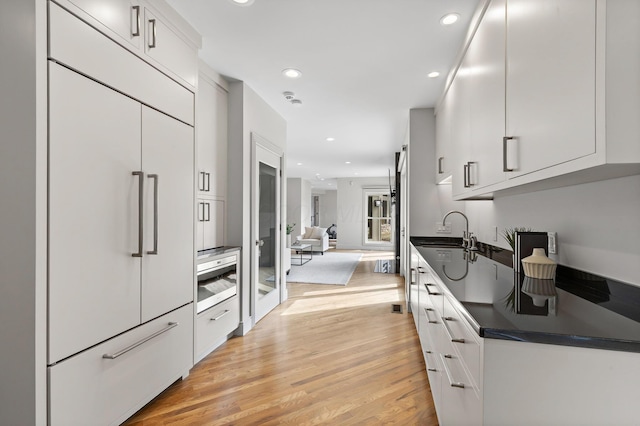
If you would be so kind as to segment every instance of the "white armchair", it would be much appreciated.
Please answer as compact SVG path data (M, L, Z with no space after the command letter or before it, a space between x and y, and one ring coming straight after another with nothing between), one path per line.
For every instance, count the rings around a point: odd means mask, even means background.
M311 228L307 228L305 234L296 237L296 242L303 244L312 244L312 252L319 252L322 254L329 249L329 237L326 231L326 228L315 227ZM295 246L292 246L292 249L295 249Z

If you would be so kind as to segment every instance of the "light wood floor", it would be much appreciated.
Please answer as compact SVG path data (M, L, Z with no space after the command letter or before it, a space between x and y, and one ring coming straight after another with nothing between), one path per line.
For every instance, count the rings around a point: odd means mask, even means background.
M289 299L265 317L245 336L231 339L195 366L186 380L177 382L129 420L127 425L153 425L160 424L183 425L314 425L319 424L342 425L438 425L419 342L412 318L405 310L402 280L398 275L374 273L375 259L393 257L389 252L363 252L363 257L347 286L321 285L289 283ZM392 313L392 303L403 303L403 314Z

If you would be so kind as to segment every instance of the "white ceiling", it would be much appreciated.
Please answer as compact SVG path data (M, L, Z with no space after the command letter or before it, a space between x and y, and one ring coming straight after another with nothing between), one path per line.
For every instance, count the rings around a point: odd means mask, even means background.
M315 188L335 188L335 178L352 177L387 176L388 169L394 170L394 153L400 150L406 134L410 108L434 107L443 89L446 76L457 55L478 0L256 0L251 6L241 7L228 0L167 0L170 4L203 35L203 47L199 56L225 77L244 81L287 121L287 176L309 179ZM442 26L438 20L451 11L460 14L459 22L451 26ZM281 71L289 67L299 69L303 76L294 80L283 77ZM284 99L283 91L292 91L304 104L296 107ZM433 79L426 76L431 71L440 71L440 77ZM327 142L326 137L334 137L335 141Z

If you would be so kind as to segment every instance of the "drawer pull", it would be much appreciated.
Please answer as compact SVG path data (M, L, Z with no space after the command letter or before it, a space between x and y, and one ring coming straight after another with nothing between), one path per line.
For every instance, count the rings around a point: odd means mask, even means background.
M108 359L115 359L128 352L139 346L156 337L162 334L179 325L179 322L169 322L167 327L154 333L135 343L113 354L104 354L101 358Z
M225 310L225 311L216 317L215 318L211 318L211 321L216 321L220 319L226 315L230 312L229 310Z
M461 388L463 389L465 388L465 384L461 382L457 382L454 380L452 375L447 365L446 360L447 359L453 359L452 355L448 354L444 354L446 355L440 355L442 360L443 366L448 380L451 387Z
M151 27L151 40L148 44L148 49L156 48L157 35L157 31L156 20L154 19L149 19L148 22Z
M422 274L426 273L423 269L422 267L418 266L417 268L420 274Z
M451 342L458 343L465 343L465 339L463 338L454 338L450 329L447 323L447 321L455 321L455 319L451 317L441 317L443 321L443 324L449 337L451 341Z
M428 322L429 323L436 324L438 323L437 320L431 320L429 316L429 311L433 311L433 309L431 308L426 308L424 309Z
M434 368L429 368L428 366L427 371L436 372L438 371ZM426 351L425 352L426 355L431 355L432 353L433 352L428 350Z
M436 287L437 288L434 284L425 284L425 287L427 291L430 296L438 296L442 295L442 293L437 291L430 291L429 287L432 286Z
M510 140L516 139L514 137L506 136L504 137L503 138L503 172L511 172L515 170L515 169L508 167L507 154L508 153L507 142Z
M134 37L140 36L141 18L140 9L140 5L135 5L137 6L132 6L132 11L135 12L135 19L133 20L135 24L135 30L133 30L131 35Z

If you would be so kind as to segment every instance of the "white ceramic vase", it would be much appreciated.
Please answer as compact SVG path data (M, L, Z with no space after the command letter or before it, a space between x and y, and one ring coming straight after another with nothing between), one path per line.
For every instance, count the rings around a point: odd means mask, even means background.
M522 259L522 264L525 276L540 279L554 279L557 263L546 256L544 248L534 248L531 256Z

